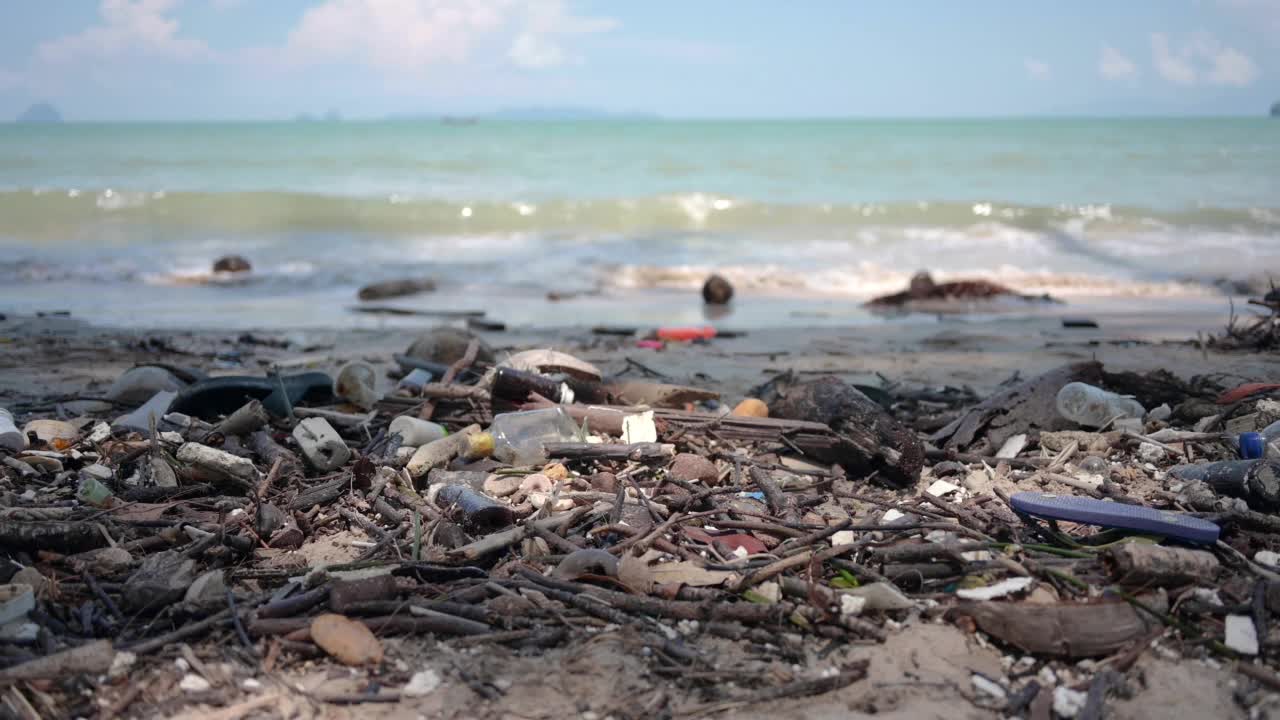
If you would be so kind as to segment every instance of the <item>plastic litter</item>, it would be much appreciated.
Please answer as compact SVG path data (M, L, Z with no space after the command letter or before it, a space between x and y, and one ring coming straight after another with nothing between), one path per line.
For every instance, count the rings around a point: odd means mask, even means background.
M1033 516L1165 536L1195 543L1214 543L1218 538L1220 529L1217 525L1186 514L1156 510L1144 507L1081 497L1062 496L1036 492L1019 492L1011 495L1011 505L1018 512Z
M1061 388L1056 397L1056 406L1062 417L1087 427L1099 428L1118 419L1136 418L1141 420L1146 414L1145 408L1137 401L1082 382L1071 382Z
M490 431L494 440L494 456L501 461L514 465L534 465L546 462L547 458L543 445L548 442L582 442L584 439L580 428L561 407L501 414L494 418Z
M26 446L26 438L18 429L14 423L14 419L11 413L6 409L0 407L0 447L14 451L23 450Z

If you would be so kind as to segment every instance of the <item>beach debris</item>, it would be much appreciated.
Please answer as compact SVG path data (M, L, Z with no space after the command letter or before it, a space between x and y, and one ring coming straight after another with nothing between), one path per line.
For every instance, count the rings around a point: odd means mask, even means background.
M1100 428L1111 424L1121 419L1141 419L1147 414L1146 409L1137 401L1082 382L1072 382L1063 386L1056 395L1056 403L1059 413L1065 418L1080 425L1092 428Z
M248 259L240 255L233 255L220 256L212 263L212 272L230 274L247 273L252 271L252 266Z
M713 274L707 278L702 287L702 296L706 304L713 305L724 305L730 302L734 294L734 288L728 280L719 274Z
M310 634L313 641L327 653L344 664L354 666L377 664L382 662L384 651L381 643L365 624L337 614L327 613L317 616L310 624Z
M145 402L159 392L177 392L183 389L188 383L178 376L174 371L167 367L144 365L128 369L116 379L104 394L105 399L132 405L139 405ZM188 371L184 371L190 377L196 378Z
M600 382L603 376L600 370L595 366L566 353L548 349L522 351L511 356L500 365L525 372L553 375L566 375L585 381Z
M938 283L928 271L920 271L911 277L907 289L897 293L877 297L865 304L870 308L909 308L916 303L952 303L990 300L998 298L1009 298L1029 302L1053 303L1058 301L1047 295L1036 296L1023 294L1002 285L986 280L962 280Z
M761 400L754 398L746 398L737 404L732 410L732 414L736 416L765 418L769 417L769 410L767 405Z
M381 397L376 390L377 376L373 367L367 363L361 362L350 362L341 367L334 380L333 392L336 397L346 401L366 411L372 409L374 405Z
M593 338L575 355L536 349L497 369L479 358L479 342L468 335L453 360L361 354L362 362L391 376L421 370L433 379L376 399L359 415L337 404L329 373L202 378L197 370L174 372L180 396L142 426L111 428L102 419L133 408L14 404L14 447L0 456L0 675L58 681L20 687L49 717L84 713L84 686L61 680L81 667L131 681L95 685L95 706L170 715L211 698L235 710L309 661L334 687L307 690L315 703L403 702L461 684L499 702L510 660L558 652L612 672L639 693L661 681L664 697L714 702L728 682L772 700L825 692L865 676L865 664L813 660L826 641L863 644L872 662L891 662L903 639L925 630L940 654L951 641L974 652L972 668L955 677L974 706L1028 716L1051 710L1095 718L1144 652L1175 661L1251 657L1256 671L1274 672L1264 638L1280 599L1270 494L1275 457L1237 460L1240 433L1265 435L1280 413L1263 391L1222 407L1213 382L1154 374L1107 373L1092 362L998 391L985 401L969 390L896 383L854 386L835 378L785 374L755 389L659 373L612 354L617 340ZM1142 426L1086 432L1057 412L1056 393L1077 380L1171 412ZM273 344L264 367L336 368L350 350L279 361ZM42 669L40 664L100 641L110 654ZM609 644L626 640L620 663L644 656L645 671L615 670ZM707 714L720 706L653 706L642 714ZM153 712L148 687L189 689ZM934 432L956 420L946 440L927 451L917 432ZM730 412L717 393L748 400ZM449 663L459 650L476 662ZM205 369L226 367L212 354Z
M468 348L473 341L478 343L475 361L483 363L492 363L495 359L493 351L487 343L468 331L446 325L441 325L432 328L419 336L408 348L405 354L411 358L415 358L446 366L456 363L466 355Z
M361 287L357 294L359 300L364 301L381 300L391 298L407 296L436 291L436 282L430 278L401 278L374 283Z
M16 451L24 449L27 443L25 435L19 431L14 422L12 414L6 409L0 407L0 448Z
M1201 550L1153 545L1140 543L1126 543L1108 549L1104 555L1112 578L1119 584L1140 587L1174 587L1183 585L1211 582L1217 577L1220 567L1218 559L1211 553Z
M847 474L874 475L878 481L897 487L912 486L918 481L924 462L924 448L917 435L890 415L880 406L855 388L830 375L806 382L796 382L794 378L785 375L774 379L760 396L769 406L771 417L820 423L829 426L837 435L838 441L826 451L810 454L819 460L841 465Z

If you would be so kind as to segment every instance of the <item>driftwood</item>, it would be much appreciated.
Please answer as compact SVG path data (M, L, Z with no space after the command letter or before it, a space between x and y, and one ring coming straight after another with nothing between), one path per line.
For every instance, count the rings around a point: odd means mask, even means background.
M281 484L286 485L295 480L299 480L304 477L304 470L302 462L298 456L275 441L268 432L264 431L253 432L249 437L249 446L257 456L261 458L264 464L269 467L274 466L277 461L281 462L279 475Z
M1040 605L997 602L982 602L957 607L948 614L953 617L971 618L984 632L1027 653L1075 659L1110 655L1123 649L1132 642L1148 635L1160 625L1157 620L1124 602L1105 602L1085 604Z
M287 510L306 510L316 505L324 505L330 503L344 493L350 486L353 480L351 476L345 475L324 483L307 488L299 493L287 506Z
M29 522L6 520L0 520L0 547L30 551L49 550L65 553L72 553L95 549L107 545L107 540L99 526L93 523L62 521L47 521Z
M1111 577L1121 584L1138 587L1171 587L1194 583L1205 584L1215 579L1220 568L1218 559L1211 553L1199 550L1132 543L1128 543L1109 549L1104 557Z
M947 449L966 450L980 454L992 454L1010 437L1033 430L1048 431L1069 429L1075 426L1059 414L1056 405L1057 394L1064 385L1076 381L1096 385L1102 382L1102 365L1096 362L1085 362L1060 367L997 393L970 409L963 415L934 434L930 439L934 444Z
M234 412L216 426L215 431L225 436L238 436L253 432L263 427L270 421L270 417L260 400L253 399Z

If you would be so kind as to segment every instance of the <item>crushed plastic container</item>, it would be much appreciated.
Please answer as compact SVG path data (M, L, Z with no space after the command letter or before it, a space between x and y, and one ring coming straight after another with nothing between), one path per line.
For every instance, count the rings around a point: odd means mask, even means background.
M494 418L490 431L494 439L494 456L500 461L514 465L536 465L546 462L547 458L543 445L548 442L583 442L582 431L575 421L560 407L501 414Z
M6 409L0 407L0 448L16 451L24 449L26 445L25 437L18 429L15 424L12 414Z
M111 489L90 475L86 474L81 477L77 492L77 499L86 504L96 507L108 507L113 504L114 494Z
M446 436L448 432L444 427L436 423L405 415L394 418L390 423L389 432L401 436L402 445L416 447L425 445Z
M1083 426L1097 428L1101 427L1116 419L1134 418L1139 420L1147 414L1145 408L1135 400L1082 382L1073 382L1064 386L1057 394L1056 405L1059 412L1063 417Z

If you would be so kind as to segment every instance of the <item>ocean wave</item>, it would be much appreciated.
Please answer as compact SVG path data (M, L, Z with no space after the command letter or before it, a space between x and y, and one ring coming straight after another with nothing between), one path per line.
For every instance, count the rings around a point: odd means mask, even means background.
M968 228L992 222L1029 231L1056 229L1067 223L1085 223L1091 230L1119 232L1165 228L1206 229L1273 235L1280 234L1280 208L1200 207L1174 211L1098 204L1031 206L996 202L820 203L766 203L707 192L609 199L493 200L455 201L395 194L375 198L282 192L176 192L111 189L45 189L0 191L0 237L31 241L77 240L93 234L137 240L170 238L185 233L367 232L398 235L570 231L629 233L663 231L749 232L782 228L842 230L854 235L860 227L901 227Z

